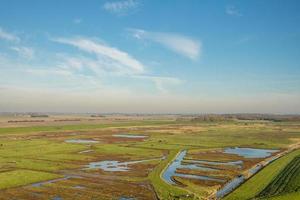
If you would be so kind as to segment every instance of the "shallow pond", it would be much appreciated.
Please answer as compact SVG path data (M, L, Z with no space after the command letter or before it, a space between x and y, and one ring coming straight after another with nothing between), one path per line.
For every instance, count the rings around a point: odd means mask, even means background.
M73 188L78 189L85 189L86 187L85 186L77 185L75 186L73 186Z
M175 173L175 175L174 176L186 178L193 179L205 180L219 182L225 182L225 180L220 179L207 176L195 175L191 174L187 174Z
M117 200L135 200L135 198L129 197L121 197Z
M280 157L280 155L276 155L274 156L264 162L266 162L266 164L269 164Z
M90 164L86 166L88 170L89 169L101 169L105 171L114 172L122 172L130 170L129 164L130 165L144 162L157 160L161 160L161 158L156 158L154 159L140 160L123 162L111 160L101 161L97 162L93 162L89 163Z
M242 174L241 176L239 176L235 178L226 184L219 190L217 191L216 196L218 199L224 197L224 196L232 191L242 183L244 182L245 178Z
M58 196L55 197L53 197L52 200L62 200L64 199Z
M250 169L249 170L249 174L252 175L256 173L261 169L262 169L263 166L261 164L257 164L257 165L253 167Z
M184 150L180 152L175 159L167 168L162 175L162 178L168 183L173 184L177 184L173 181L172 177L176 176L181 177L194 179L207 180L215 181L219 182L223 182L224 180L211 177L207 176L203 176L186 174L177 173L176 170L179 169L188 169L207 170L215 170L207 167L203 167L191 164L189 165L182 165L181 163L183 160L187 152L188 151Z
M98 143L99 141L87 139L67 139L69 140L65 140L65 142L70 143L78 143L85 144L94 143Z
M198 170L213 171L217 171L217 169L209 168L211 167L201 166L196 163L197 164L191 164L183 163L185 164L181 164L179 168L184 169Z
M145 138L149 136L142 135L138 135L124 134L115 134L112 136L116 137L127 138Z
M84 150L79 152L80 154L85 153L89 153L95 151L93 150Z
M237 147L233 148L226 148L224 151L224 153L231 154L235 154L241 156L243 156L245 158L264 158L268 157L272 155L272 153L278 152L280 150L264 149L248 148L244 148Z

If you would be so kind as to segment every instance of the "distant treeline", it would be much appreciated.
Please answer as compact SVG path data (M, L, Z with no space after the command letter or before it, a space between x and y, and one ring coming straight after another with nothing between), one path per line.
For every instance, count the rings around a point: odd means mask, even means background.
M206 114L202 115L184 116L177 118L177 121L187 121L187 120L195 122L218 122L227 121L246 120L264 120L278 122L286 122L290 121L291 122L296 121L300 121L300 115L285 115L265 114Z
M45 120L9 120L8 123L16 123L29 122L45 122Z
M91 115L89 116L91 117L105 117L105 115L95 114Z
M221 115L202 115L191 119L191 121L197 121L212 122L230 121L232 121L232 118L228 118Z
M81 121L81 119L57 119L53 121L58 122L72 121Z
M225 114L227 115L222 115L230 118L234 118L240 120L262 120L275 121L279 122L286 121L300 121L300 115L284 115L266 114Z
M43 114L32 114L29 116L33 118L37 117L41 117L45 118L46 116L46 118L50 116Z

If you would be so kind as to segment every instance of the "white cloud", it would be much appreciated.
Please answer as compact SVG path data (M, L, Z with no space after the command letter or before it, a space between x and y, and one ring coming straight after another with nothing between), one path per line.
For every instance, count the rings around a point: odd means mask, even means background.
M0 39L6 40L12 42L19 42L20 40L21 39L12 33L10 33L4 30L0 27Z
M94 60L83 56L78 56L60 55L61 62L58 65L60 69L64 70L68 70L78 75L81 71L91 70L93 73L95 78L99 79L104 78L111 77L116 78L126 75L127 78L132 79L139 79L141 83L147 81L153 82L157 90L161 93L168 93L170 87L179 85L184 82L179 79L174 77L160 76L155 76L147 74L146 72L138 74L134 73L124 73L124 70L115 71L114 69L112 72L112 66L109 66L110 70L104 67L108 64L103 61L99 59Z
M65 52L42 52L34 56L34 51L27 47L14 45L10 49L17 52L24 57L29 59L35 56L35 60L30 60L18 59L13 55L0 55L0 67L2 71L0 78L0 85L2 78L2 83L16 83L22 85L38 83L47 87L67 88L94 88L104 83L106 88L112 85L134 91L144 88L152 87L156 90L157 94L163 94L171 92L174 87L181 83L181 80L174 77L158 76L160 75L153 76L143 63L133 57L126 52L120 50L98 41L99 39L92 40L87 38L72 38L61 38L53 39L53 41L69 45L73 48L77 48L80 50L76 53L69 54ZM128 85L123 83L123 81L128 81ZM43 55L47 57L36 57ZM21 73L25 75L20 78Z
M201 42L196 40L189 37L178 34L171 33L157 32L153 32L147 31L140 29L128 29L132 36L140 40L148 40L153 41L158 43L179 54L189 58L190 59L195 60L201 56L202 46Z
M80 55L62 55L58 57L59 61L58 68L59 66L59 68L68 70L73 72L77 72L80 73L81 71L88 70L94 73L92 74L100 78L103 77L110 75L127 75L132 74L131 70L130 70L126 68L119 69L121 68L115 65L117 64L113 61L107 62L106 61L99 58L95 59Z
M58 56L62 59L62 62L59 64L61 68L68 69L82 70L84 67L85 66L86 66L84 62L83 63L83 58L71 57L72 56L60 55L62 56Z
M84 38L59 38L52 40L59 43L66 44L76 47L81 50L96 55L98 58L98 64L104 68L110 68L109 70L116 72L122 73L135 74L139 74L145 72L145 66L126 52L122 51L118 49L99 42L94 41L90 39Z
M15 51L21 56L29 60L32 59L33 59L35 53L33 48L26 47L22 46L14 46L9 48L14 51Z
M79 37L75 38L57 38L52 40L60 43L70 45L76 47L82 51L92 54L96 55L96 58L93 58L86 55L60 55L61 62L58 66L62 69L69 70L73 72L77 72L89 70L97 77L100 78L122 76L133 79L147 80L153 82L157 90L162 93L167 93L170 86L174 86L182 83L182 81L178 79L173 77L157 76L153 76L147 73L146 68L141 62L131 56L126 52L120 50L103 43L93 40L86 38Z
M136 0L124 0L122 1L112 1L104 3L103 8L108 11L112 13L119 14L123 14L127 12L132 9L136 8L139 4Z
M12 50L18 53L20 56L29 60L33 58L35 53L33 48L22 46L19 44L14 44L14 46L8 47ZM11 42L16 43L18 43L22 40L19 37L12 33L8 32L4 30L0 27L0 39L2 39Z
M225 13L232 16L242 16L242 15L238 9L234 6L227 6L225 10Z
M116 76L122 76L126 75L127 78L134 79L139 79L141 83L147 81L153 82L157 90L161 93L167 93L169 92L169 88L173 86L176 86L182 83L183 81L177 78L173 77L159 76L155 76L147 74L146 72L138 74L132 73L123 73L124 70L116 71L111 71L112 66L109 66L110 69L106 69L105 66L108 65L104 63L101 59L95 60L86 57L80 56L76 56L78 57L63 55L65 56L59 56L62 58L62 62L58 65L61 69L73 71L74 73L86 70L87 68L93 72L96 77L101 79L102 78L112 77L117 78Z

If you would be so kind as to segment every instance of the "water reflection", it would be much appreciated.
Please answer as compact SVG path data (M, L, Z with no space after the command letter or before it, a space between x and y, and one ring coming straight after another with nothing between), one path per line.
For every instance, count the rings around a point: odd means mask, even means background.
M85 139L67 139L69 140L65 140L65 142L70 143L79 143L86 144L93 143L97 143L100 141Z
M235 148L226 148L224 151L224 153L231 154L235 154L241 156L243 156L245 158L264 158L268 157L272 155L272 153L278 152L278 150L265 149L247 148L233 147Z
M116 137L127 138L145 138L149 136L142 135L138 135L124 134L115 134L112 136Z
M112 172L122 172L129 171L130 169L129 165L145 162L159 160L163 159L161 158L156 158L154 159L149 159L132 161L122 162L113 160L109 160L96 162L92 162L87 165L87 169L101 169L105 171Z
M226 184L219 190L217 191L216 196L217 198L221 198L225 196L227 194L232 191L237 187L243 182L244 182L245 178L243 175L242 175L235 177L235 178Z
M67 180L71 178L82 178L79 176L69 175L71 176L67 176L60 178L50 180L36 183L31 184L32 187L40 187L46 184L54 183L60 181Z
M189 174L185 174L177 173L176 170L179 169L187 169L206 170L214 170L214 169L206 167L199 166L191 164L189 165L182 165L181 163L186 155L187 151L185 150L184 150L180 152L175 159L167 168L162 175L162 178L167 182L171 184L176 184L173 179L172 177L176 176L186 178L196 179L212 181L220 182L224 182L225 180L220 179L212 177L207 176L193 175Z

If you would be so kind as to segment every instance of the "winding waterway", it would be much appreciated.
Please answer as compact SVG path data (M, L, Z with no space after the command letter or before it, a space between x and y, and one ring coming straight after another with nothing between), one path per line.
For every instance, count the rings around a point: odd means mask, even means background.
M193 164L182 164L182 162L185 156L186 156L187 150L184 150L180 152L179 153L174 160L166 169L163 173L162 176L163 180L170 184L176 184L172 177L176 176L186 178L194 179L205 180L220 182L224 182L225 180L220 179L212 177L206 176L195 175L189 174L185 174L177 173L176 170L179 169L187 169L206 170L216 170L208 167L204 167Z

